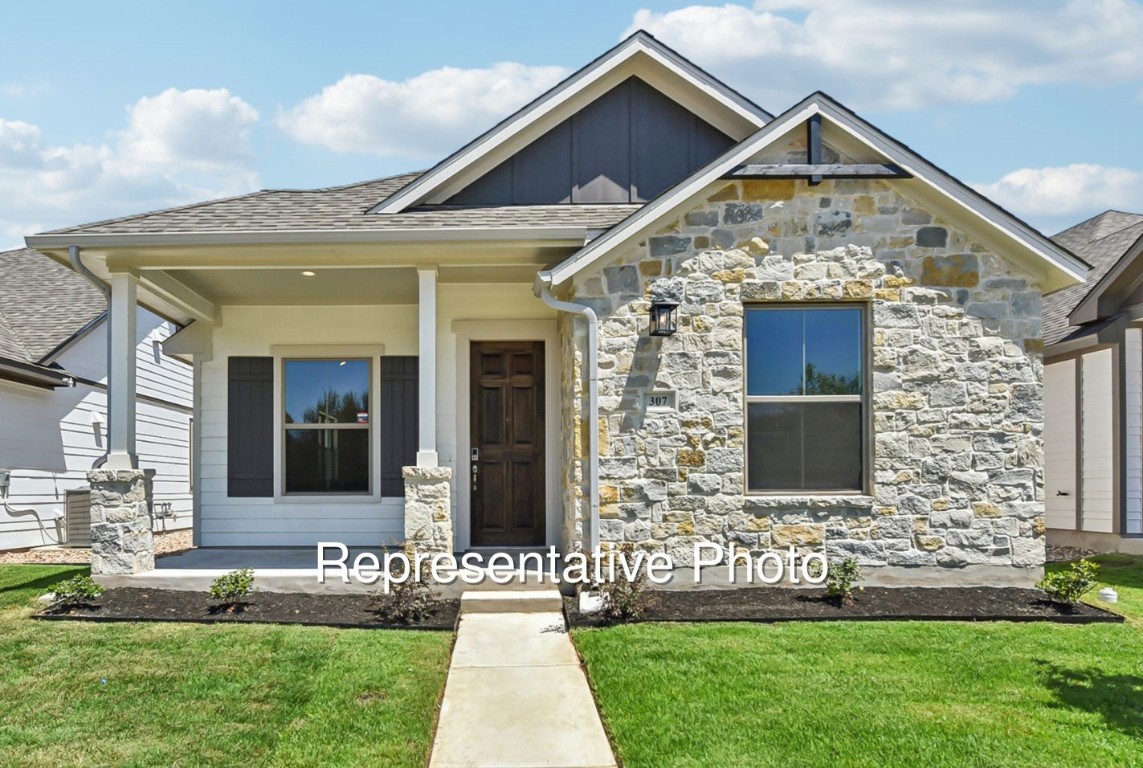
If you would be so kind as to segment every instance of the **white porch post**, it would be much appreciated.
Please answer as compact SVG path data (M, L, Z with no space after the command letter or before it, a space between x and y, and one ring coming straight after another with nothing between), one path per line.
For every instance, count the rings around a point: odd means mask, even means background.
M419 339L419 387L418 391L419 415L417 465L423 467L434 467L438 465L436 412L437 405L436 388L436 351L437 329L436 295L437 289L437 267L433 265L418 267L419 301L418 327Z
M105 469L132 469L138 467L136 451L136 359L135 355L137 276L126 272L116 272L111 274L111 294L109 310L110 334L110 369L108 373L108 434L109 453Z

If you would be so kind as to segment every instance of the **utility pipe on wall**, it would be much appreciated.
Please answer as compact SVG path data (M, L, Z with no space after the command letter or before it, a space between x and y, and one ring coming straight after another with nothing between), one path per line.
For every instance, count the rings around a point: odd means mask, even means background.
M589 540L591 551L596 550L599 546L599 424L597 342L597 318L593 309L583 305L557 299L551 295L551 275L545 271L537 274L537 294L545 304L557 310L578 315L585 319L587 327L587 346L585 364L587 371L588 397L588 429L587 444L588 459L587 480L589 500Z

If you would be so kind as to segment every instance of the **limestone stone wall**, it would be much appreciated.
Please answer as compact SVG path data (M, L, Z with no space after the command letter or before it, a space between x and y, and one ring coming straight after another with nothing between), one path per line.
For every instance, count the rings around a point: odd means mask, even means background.
M429 551L454 552L454 541L451 514L451 482L452 472L449 467L433 467L407 466L402 469L405 493L404 522L405 541L413 543L421 550Z
M125 575L154 570L154 552L152 522L149 506L150 479L154 470L100 470L89 471L92 555L91 570L94 575Z
M879 180L838 180L811 186L802 181L730 182L707 201L601 268L578 277L571 293L600 316L601 539L670 552L679 564L688 564L696 539L732 544L757 552L791 546L825 550L833 557L855 556L865 565L958 566L972 564L1039 566L1043 561L1041 292L1032 279ZM780 496L745 494L743 326L744 305L819 301L864 303L870 307L872 461L869 496ZM582 394L564 401L567 537L580 535L586 510L581 467L586 435ZM680 298L679 331L667 339L648 336L649 298L658 294ZM563 329L565 386L578 385L584 340L581 324L566 322ZM644 395L655 387L677 391L676 411L646 412Z

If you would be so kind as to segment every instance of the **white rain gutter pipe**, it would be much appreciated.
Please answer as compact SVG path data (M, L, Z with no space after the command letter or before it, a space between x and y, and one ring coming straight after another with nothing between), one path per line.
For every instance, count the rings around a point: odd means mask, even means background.
M80 255L80 247L71 244L68 248L68 255L70 264L74 270L88 280L104 297L108 305L108 309L106 313L106 374L108 378L108 395L110 395L110 377L112 366L112 335L110 305L111 295L109 286L97 277L84 263ZM108 449L92 463L92 469L100 468L107 460L110 449L110 425L108 425L108 434L104 442Z
M551 295L551 275L546 270L537 274L536 288L538 297L547 305L559 311L575 314L585 318L587 329L587 346L585 364L587 370L588 416L587 450L588 454L587 480L589 500L589 544L593 553L600 545L599 504L599 416L597 347L597 317L593 309L587 306L557 299Z

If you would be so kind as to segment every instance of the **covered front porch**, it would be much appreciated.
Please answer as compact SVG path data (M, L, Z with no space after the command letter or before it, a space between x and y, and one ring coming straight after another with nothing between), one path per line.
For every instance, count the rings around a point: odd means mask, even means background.
M311 246L265 249L148 248L80 257L110 282L111 348L108 456L90 478L93 489L93 572L106 577L153 572L156 579L252 566L314 583L314 546L321 541L339 542L358 551L415 542L421 548L461 553L472 548L565 547L559 433L563 361L556 311L532 293L534 274L557 256L547 246L501 244L442 250L431 259L422 248L355 246L331 252ZM138 466L133 396L138 374L131 353L136 305L162 308L186 326L155 353L179 356L194 365L195 392L192 446L195 551L155 562L146 525L150 512L145 467Z

